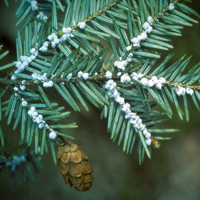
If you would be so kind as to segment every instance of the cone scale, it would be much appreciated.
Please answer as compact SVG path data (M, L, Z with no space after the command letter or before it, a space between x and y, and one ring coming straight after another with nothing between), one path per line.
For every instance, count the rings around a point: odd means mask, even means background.
M66 144L61 144L58 150L57 156L58 162L62 176L66 184L68 183L72 188L73 185L75 189L79 191L84 191L84 192L90 189L92 185L93 176L92 173L93 170L88 161L88 157L86 155L76 144L71 142L67 142Z

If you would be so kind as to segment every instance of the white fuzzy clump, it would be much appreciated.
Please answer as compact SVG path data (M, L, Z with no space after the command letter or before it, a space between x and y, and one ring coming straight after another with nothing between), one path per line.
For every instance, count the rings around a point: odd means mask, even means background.
M145 30L149 33L151 33L153 29L152 26L149 26L147 30Z
M185 88L178 85L176 87L175 85L175 89L174 87L176 93L177 93L178 96L184 95L186 91L186 89Z
M152 141L150 138L148 139L146 139L146 143L149 147L151 145Z
M68 82L72 77L72 73L71 73L69 74L68 74L66 78L67 78Z
M170 3L168 9L171 11L173 11L175 8L174 4L172 3Z
M116 85L116 83L112 80L108 80L103 87L105 88L107 93L109 97L110 98L114 98L115 101L120 104L121 111L123 111L127 120L128 118L130 123L135 129L137 133L140 129L142 131L146 139L146 144L149 145L151 144L151 135L147 130L145 124L142 123L142 119L138 116L137 117L136 113L131 112L131 107L129 103L125 103L125 99L122 97L121 97L119 92L115 89ZM128 74L125 74L121 76L122 81L124 78L125 77L129 77ZM140 74L139 77L142 77L143 75L144 74ZM132 76L135 76L136 72L135 74L132 74Z
M84 29L86 25L86 23L84 22L80 22L76 25L81 29Z
M130 45L131 46L127 46L126 49L127 51L131 50L132 46Z
M140 40L136 37L132 39L131 38L131 42L132 42L134 47L137 46L139 47L140 45Z
M50 81L47 82L43 82L43 87L53 87L54 83L51 79Z
M150 24L147 22L146 21L143 25L143 29L146 30L149 28Z
M20 89L23 90L27 89L26 88L26 86L24 85L20 85Z
M33 80L38 80L43 82L47 80L46 74L47 75L45 72L43 75L42 75L35 73L34 73L31 75Z
M42 13L44 12L39 12L39 15L38 13L37 18L44 20L48 19L49 18Z
M62 31L66 34L70 34L72 29L69 27L65 28L64 26L62 29Z
M193 95L194 91L194 90L188 87L187 87L185 91L187 94Z
M147 20L149 24L152 24L153 20L153 19L150 15Z
M62 29L62 30L64 34L62 35L63 36L58 39L60 40L58 41L63 42L67 40L72 37L74 37L73 33L72 35L71 33L72 29L69 27L65 28L64 26Z
M27 103L24 99L21 104L22 104L23 107L27 107Z
M129 83L131 80L130 76L126 73L122 75L120 79L121 83Z
M49 133L49 138L54 140L55 138L56 140L57 135L55 131L53 131Z
M146 40L147 39L147 35L146 32L143 32L141 35L142 40Z
M18 92L19 88L18 90L18 87L14 87L13 90L16 92Z
M29 0L30 4L31 2L31 7L33 11L38 10L37 1L35 0L30 0L32 1Z
M145 87L148 83L148 79L147 78L142 78L140 81Z
M81 78L83 73L82 71L79 71L77 75L78 78Z
M82 73L82 78L86 80L89 78L89 73Z
M108 71L107 71L105 75L106 79L108 79L112 78L112 72Z

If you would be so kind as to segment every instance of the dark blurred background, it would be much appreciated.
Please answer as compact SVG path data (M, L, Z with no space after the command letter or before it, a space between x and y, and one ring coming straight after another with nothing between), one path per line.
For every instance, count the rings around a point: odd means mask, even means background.
M93 200L112 199L119 200L123 199L132 200L141 200L145 199L154 200L200 200L200 125L199 121L200 115L195 108L190 114L190 122L183 121L179 120L175 110L173 119L162 125L162 128L179 128L180 132L167 135L172 136L172 140L161 142L161 149L153 149L151 161L146 158L143 164L139 167L138 157L135 148L132 155L128 155L122 152L122 147L117 147L117 142L113 143L110 139L110 134L106 132L106 120L100 120L100 111L90 105L90 112L73 113L67 123L72 122L76 122L80 126L76 129L72 129L66 132L76 138L74 142L78 144L89 157L92 166L94 171L94 179L92 188L87 193L81 193L76 191L68 185L65 185L60 173L59 167L54 164L50 154L45 154L42 158L42 162L45 168L45 172L34 173L36 181L34 182L29 181L24 183L21 177L16 172L18 186L14 187L8 170L3 170L0 177L0 200L18 199L25 200L27 199L32 200L38 199L53 200L58 199L62 200L66 199L75 200ZM16 60L15 45L15 41L17 33L15 12L19 4L10 3L9 9L5 6L3 0L0 3L0 44L4 45L3 51L9 50L10 54L3 61L0 65L11 62ZM188 56L193 55L189 67L193 66L199 62L200 26L194 23L193 27L184 28L182 32L183 37L173 37L173 49L162 54L162 59L169 53L176 53L173 59L174 62L184 54ZM12 138L13 143L18 143L16 136L20 132L12 132L12 127L5 126L2 130ZM58 96L51 99L59 102L60 105L65 106L67 110L71 110L62 99ZM200 1L195 0L191 7L195 10L200 13ZM6 74L0 71L0 77Z

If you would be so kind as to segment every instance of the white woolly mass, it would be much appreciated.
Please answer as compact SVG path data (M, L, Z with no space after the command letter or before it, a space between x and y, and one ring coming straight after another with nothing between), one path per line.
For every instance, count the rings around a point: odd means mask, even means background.
M49 138L54 140L55 138L56 140L57 135L55 131L53 131L49 133Z
M147 39L147 35L146 32L143 32L141 35L142 40L146 40Z
M42 75L35 73L34 73L31 75L33 80L38 80L43 82L47 80L46 74L47 75L45 72L43 75Z
M150 138L145 140L147 145L149 145L150 146L152 142L152 140Z
M79 71L77 75L78 78L81 78L83 73L82 71Z
M86 23L84 22L79 22L77 26L81 29L84 29L86 25Z
M158 80L157 76L152 76L151 79L154 83L155 84L159 83L158 82Z
M139 47L140 45L140 40L139 39L135 37L136 38L131 39L131 43L132 42L134 47L137 46Z
M40 129L44 127L44 126L49 130L51 131L49 135L50 139L55 139L57 135L55 131L48 126L50 125L46 124L47 123L43 120L43 116L37 112L35 107L32 106L28 111L28 115L32 118L32 121L38 124L38 128ZM27 102L23 100L22 103L25 104L26 102L26 105L21 105L23 106L27 106Z
M18 92L19 88L18 90L18 87L14 87L13 90L16 92Z
M20 85L20 89L23 90L27 89L26 88L26 86L24 85Z
M143 27L144 30L147 30L149 28L150 24L147 22L145 22L142 27Z
M27 102L24 100L23 99L22 103L21 103L23 107L26 107L27 106Z
M86 80L89 78L89 73L82 73L82 78Z
M112 73L113 72L107 71L105 75L106 78L108 79L112 78Z
M153 29L152 26L149 26L147 30L148 33L151 33Z
M156 88L161 90L162 89L162 85L159 81L156 85Z
M140 81L145 87L148 83L148 79L147 78L142 78Z
M184 95L186 91L186 89L178 85L177 84L174 88L174 89L178 96Z
M43 87L53 87L54 84L52 80L51 80L47 82L43 82Z
M133 54L131 53L130 53L127 58L126 60L119 61L115 61L114 66L118 68L120 70L124 71L126 66L127 66L128 63L132 61Z
M65 34L70 34L72 29L69 27L67 28L63 27L62 30Z
M194 91L194 90L188 87L187 87L185 92L188 94L193 95Z
M12 75L11 78L11 80L16 80L17 79L16 75Z
M154 86L154 82L152 80L148 80L147 86L148 85L149 87L153 87Z
M121 76L122 72L118 72L117 75L118 77Z
M72 73L71 73L67 75L67 80L69 81L72 77Z
M149 16L147 21L148 21L149 24L152 24L153 20L154 19L150 16Z
M130 45L131 46L127 46L126 49L127 51L131 50L132 46Z
M42 13L44 12L39 12L39 15L38 13L37 18L44 20L48 19L49 18Z
M169 10L172 11L176 8L175 7L173 3L170 3L169 6Z
M38 10L37 1L35 0L27 0L27 3L28 1L31 5L31 7L33 11Z
M146 142L147 145L150 145L151 143L151 138L150 140L151 135L147 130L145 125L142 123L142 119L135 113L131 112L131 107L129 103L125 103L125 99L122 97L121 97L119 92L115 89L116 85L116 84L113 80L109 79L111 80L106 81L105 85L102 87L107 90L106 91L109 97L110 98L114 98L115 101L121 105L121 109L125 114L125 118L130 120L130 123L137 132L140 130L144 132L143 133L147 139ZM125 74L121 77L129 77L128 74ZM123 78L122 79L123 81Z
M126 73L122 75L120 79L121 83L129 83L131 80L130 75L129 77L128 73Z
M45 126L44 125L43 123L39 123L38 126L39 129L41 129Z

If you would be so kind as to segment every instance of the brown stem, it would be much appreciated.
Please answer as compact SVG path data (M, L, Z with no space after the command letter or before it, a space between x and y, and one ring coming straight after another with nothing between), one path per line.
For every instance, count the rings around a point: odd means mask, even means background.
M91 16L90 16L82 21L86 22L84 23L86 23L97 17L99 15L103 13L104 12L105 12L112 7L116 5L119 1L120 0L116 0L116 1L112 3L108 6L105 7L101 10L100 10ZM77 24L72 27L70 28L73 30L77 28L79 26ZM63 31L59 31L58 35L61 36L64 34Z
M163 10L163 11L157 14L157 16L153 19L152 26L156 21L157 19L162 17L163 14L169 10L169 6L168 6L164 9ZM175 4L176 4L182 0L176 0L172 3Z

